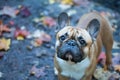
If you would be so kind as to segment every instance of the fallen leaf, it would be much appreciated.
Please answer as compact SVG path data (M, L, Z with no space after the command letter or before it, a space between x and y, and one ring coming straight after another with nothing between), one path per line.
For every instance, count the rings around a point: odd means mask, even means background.
M11 31L10 28L7 27L7 25L3 25L3 23L1 19L0 21L0 36L1 36L3 32L10 32Z
M51 36L43 31L37 30L32 33L33 34L28 35L28 38L35 38L34 41L31 42L32 45L36 47L40 46L44 43L42 42L50 42L51 40Z
M62 5L63 4L66 4L73 5L73 0L61 0Z
M102 65L104 65L106 60L106 57L105 52L101 52L98 58L98 62L102 63Z
M4 6L2 10L0 10L0 15L7 15L11 17L15 18L16 16L19 12L20 11L8 6Z
M27 36L30 36L31 39L32 37L38 39L40 39L45 42L49 42L51 40L51 36L43 31L37 30L35 31L31 34Z
M8 39L2 38L0 40L0 50L8 50L10 48L11 40L12 39Z
M97 68L94 73L94 77L98 80L108 80L108 78L113 74L111 72L107 71L105 71L101 68Z
M45 71L45 67L38 68L35 66L34 65L30 71L30 74L36 76L38 78L46 75L47 74L43 71Z
M29 7L23 6L21 6L20 9L20 15L24 16L22 17L27 17L31 15L31 13L28 8Z
M36 30L31 34L27 36L29 37L27 38L39 38L41 35L42 33L43 35L44 31Z
M46 33L43 33L40 37L40 39L44 42L49 42L51 40L51 36Z
M41 22L45 25L49 27L55 26L56 25L56 21L51 17L45 16L41 18L35 18L32 20L36 23Z
M24 38L26 38L29 34L29 32L27 30L23 29L24 30L20 29L16 29L14 35L17 40L24 40Z
M38 38L36 39L32 42L33 46L37 47L42 45L43 43L44 42L40 39Z
M16 39L19 40L24 40L24 37L20 35L19 36L18 35Z
M43 43L44 42L49 42L51 40L51 36L45 33L42 33L40 37L35 39L32 43L35 47L41 46Z
M56 21L51 17L43 17L43 24L47 25L47 26L51 27L56 25Z

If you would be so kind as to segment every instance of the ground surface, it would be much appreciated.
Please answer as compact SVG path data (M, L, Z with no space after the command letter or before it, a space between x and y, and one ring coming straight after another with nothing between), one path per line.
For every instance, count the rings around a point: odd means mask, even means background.
M1 21L1 19L5 22L3 23L7 23L11 20L15 22L14 23L18 25L19 27L24 26L28 29L27 30L31 32L36 30L37 29L42 30L49 34L52 38L53 39L49 42L41 44L43 45L38 47L33 47L33 48L29 50L27 47L32 45L30 43L32 39L27 39L20 41L16 40L15 38L11 37L12 41L10 48L8 51L5 51L5 55L0 60L0 72L4 73L3 74L0 78L0 80L56 80L53 69L53 56L55 52L54 48L55 42L55 28L53 27L50 28L46 27L43 25L42 24L36 27L38 24L33 22L33 18L39 17L40 19L41 15L39 14L43 13L45 16L49 16L54 18L55 19L57 18L58 14L64 11L71 14L72 25L76 24L76 23L78 19L81 15L90 11L91 10L96 10L101 12L101 11L105 12L109 12L109 13L114 15L115 14L114 18L116 19L116 22L118 26L115 32L114 33L114 40L118 42L120 42L120 23L118 23L120 20L120 18L118 18L119 15L120 14L110 9L103 7L102 6L92 2L85 2L80 4L82 5L78 6L71 6L71 7L64 10L58 6L60 6L60 3L57 3L51 4L46 0L0 0L0 9L1 9L5 6L18 7L19 5L23 5L27 7L31 13L31 15L27 17L23 17L19 15L15 18L7 18L7 19L1 16L0 19ZM31 69L35 64L37 67L38 68L45 67L44 73L46 74L44 75L43 75L37 78L38 77L32 76L30 75L30 71ZM118 48L113 48L112 52L115 53L120 53L120 45L118 45ZM38 58L37 54L41 55ZM75 15L74 12L74 11L76 11Z

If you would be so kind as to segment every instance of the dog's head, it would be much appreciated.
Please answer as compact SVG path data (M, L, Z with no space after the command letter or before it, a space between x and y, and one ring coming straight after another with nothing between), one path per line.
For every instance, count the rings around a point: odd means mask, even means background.
M56 49L57 57L58 57L64 60L69 61L76 62L74 63L80 62L84 59L89 55L90 51L89 51L91 46L93 42L97 37L99 32L99 29L100 25L98 20L96 19L92 20L86 28L86 29L79 28L75 27L69 26L69 18L67 14L65 13L61 13L58 18L58 28L59 28L57 33L56 36Z

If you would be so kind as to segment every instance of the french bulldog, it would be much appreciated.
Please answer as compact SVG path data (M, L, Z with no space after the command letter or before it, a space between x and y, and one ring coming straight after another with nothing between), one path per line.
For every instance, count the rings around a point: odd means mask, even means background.
M92 76L96 68L97 64L97 59L100 53L103 46L104 46L106 54L106 61L104 66L104 70L105 68L107 70L112 63L111 58L111 53L113 42L112 28L107 19L99 14L98 12L90 12L82 16L75 27L70 25L69 16L66 14L68 13L62 12L58 17L58 27L56 35L56 42L55 46L56 52L54 58L54 66L55 74L59 75L58 76L58 80L68 80L71 78L73 78L77 80L91 80L92 78Z

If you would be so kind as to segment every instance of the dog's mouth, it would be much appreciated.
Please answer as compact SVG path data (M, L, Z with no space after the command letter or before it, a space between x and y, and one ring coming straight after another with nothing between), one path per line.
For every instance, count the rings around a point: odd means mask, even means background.
M76 63L81 62L84 58L84 57L83 53L79 52L81 53L76 53L71 50L67 51L66 51L63 53L58 52L57 56L62 59L66 61L68 61Z

